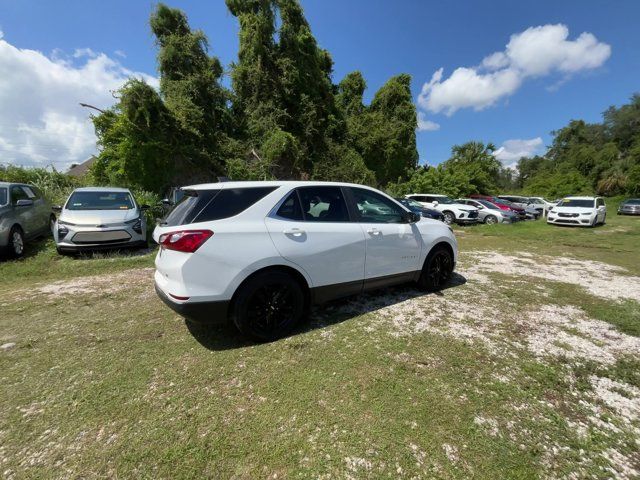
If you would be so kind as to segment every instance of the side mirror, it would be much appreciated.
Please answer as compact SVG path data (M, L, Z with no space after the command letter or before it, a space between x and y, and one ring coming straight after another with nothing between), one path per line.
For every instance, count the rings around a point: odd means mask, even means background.
M439 203L438 201L433 201L432 203L435 208Z
M34 204L33 200L29 199L21 199L17 201L16 206L18 207L22 207L31 206Z
M481 205L479 205L475 207L479 210L481 210L485 208L485 207Z
M148 210L152 207L148 206L150 205L144 204L140 206L140 210L143 211Z
M404 218L407 224L408 223L415 223L419 221L421 217L420 214L413 212L406 212Z
M62 210L62 206L58 205L52 206L52 211L56 213L60 213Z
M165 198L161 200L161 203L164 205L170 205L172 204L170 200L167 198Z

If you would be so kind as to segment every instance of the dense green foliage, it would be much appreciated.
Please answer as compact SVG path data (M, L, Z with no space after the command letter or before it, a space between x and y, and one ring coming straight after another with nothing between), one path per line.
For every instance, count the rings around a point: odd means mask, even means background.
M545 155L521 159L518 164L518 174L515 185L527 193L543 194L553 198L571 194L589 194L610 195L625 194L636 195L640 194L640 94L631 97L631 102L618 108L612 106L603 113L603 123L589 124L581 120L573 120L565 127L555 132L553 143Z
M422 167L415 170L407 181L390 184L387 189L394 194L399 195L410 193L438 193L456 197L464 196L475 193L489 193L496 192L499 188L498 180L502 168L500 162L492 155L496 147L492 144L484 144L480 142L469 142L462 145L457 145L452 148L452 154L449 159L436 167Z
M54 204L60 204L64 202L74 188L81 186L80 181L73 177L54 170L50 171L43 168L26 168L10 165L6 166L0 165L0 181L8 182L23 183L38 187L46 198Z
M221 87L223 69L218 58L209 55L207 37L200 31L192 31L182 11L159 4L151 16L150 24L158 47L159 93L141 80L131 79L117 94L118 101L114 107L93 118L101 151L92 172L95 182L134 186L159 192L168 185L213 180L220 174L236 179L306 179L341 180L372 184L382 184L405 177L417 164L418 157L415 143L416 111L411 96L409 75L399 75L390 79L375 95L371 105L364 106L362 99L366 84L359 71L349 75L337 86L331 82L333 63L329 53L318 46L298 0L227 0L227 7L240 24L238 60L230 67L231 91Z

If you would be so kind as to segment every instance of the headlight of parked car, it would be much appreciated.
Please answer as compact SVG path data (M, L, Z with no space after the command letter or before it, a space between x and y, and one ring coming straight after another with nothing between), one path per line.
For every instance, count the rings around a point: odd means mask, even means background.
M132 229L138 234L142 234L142 219L143 218L139 217L138 218L126 222L126 224L131 225L132 225Z

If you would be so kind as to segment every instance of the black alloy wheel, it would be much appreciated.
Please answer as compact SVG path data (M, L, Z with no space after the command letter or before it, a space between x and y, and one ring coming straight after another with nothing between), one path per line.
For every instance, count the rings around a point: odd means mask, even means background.
M429 254L426 260L418 283L421 288L428 291L438 291L445 287L451 278L453 271L453 259L449 250L445 247L437 247Z
M241 286L235 299L232 309L232 315L234 323L241 332L257 341L271 341L286 335L300 320L304 311L304 295L298 282L289 274L279 271L265 271L254 276Z

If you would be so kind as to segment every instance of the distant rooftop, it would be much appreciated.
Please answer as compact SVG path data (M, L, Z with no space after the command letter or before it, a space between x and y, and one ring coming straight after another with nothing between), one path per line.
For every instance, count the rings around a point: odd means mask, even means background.
M82 177L86 175L88 171L91 166L96 160L96 156L92 156L84 162L76 165L73 165L66 173L71 176L76 177Z

